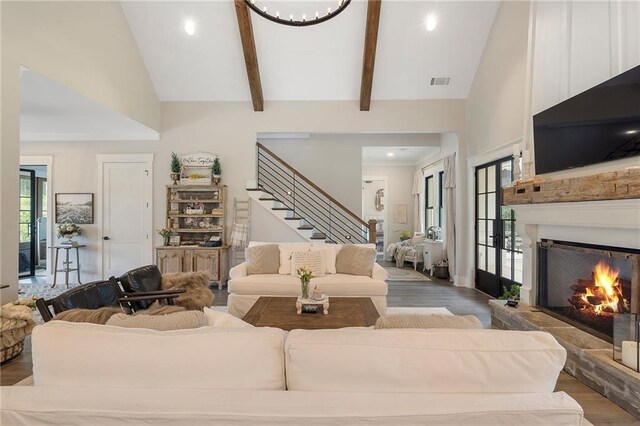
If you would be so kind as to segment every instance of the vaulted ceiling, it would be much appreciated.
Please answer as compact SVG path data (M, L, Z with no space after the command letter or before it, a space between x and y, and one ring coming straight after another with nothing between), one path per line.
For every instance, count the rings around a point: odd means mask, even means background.
M467 1L410 1L382 0L371 99L376 100L443 99L466 98L500 2ZM127 1L120 3L161 101L247 101L251 99L234 0L189 2L183 1ZM251 16L263 95L265 100L360 100L367 2L363 0L354 0L342 14L322 24L304 28L288 27L268 21L252 12ZM300 2L272 1L264 3L285 11L300 8ZM434 31L426 31L425 19L430 13L438 17L438 24ZM449 86L429 86L431 77L451 77ZM186 19L193 19L196 23L195 35L190 36L183 30Z

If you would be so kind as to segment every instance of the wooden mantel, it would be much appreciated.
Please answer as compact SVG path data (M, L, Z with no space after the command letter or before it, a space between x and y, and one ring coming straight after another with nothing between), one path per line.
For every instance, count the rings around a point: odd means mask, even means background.
M573 178L561 179L517 182L512 186L503 189L503 204L508 205L552 203L607 200L630 199L640 199L640 167L626 170Z

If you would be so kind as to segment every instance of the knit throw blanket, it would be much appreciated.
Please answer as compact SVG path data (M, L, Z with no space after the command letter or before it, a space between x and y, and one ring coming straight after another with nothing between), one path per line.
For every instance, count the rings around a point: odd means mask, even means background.
M391 314L379 318L375 325L375 329L412 328L418 328L425 329L436 328L441 329L445 328L450 329L482 329L484 324L476 317L472 315L461 316L455 315L429 314Z
M13 346L26 337L31 331L36 324L32 315L31 308L21 305L16 305L9 303L0 307L0 323L1 347L5 348Z
M405 257L408 255L412 254L415 250L413 246L409 245L402 245L396 249L395 257L396 259L396 265L398 268L402 268L404 264Z

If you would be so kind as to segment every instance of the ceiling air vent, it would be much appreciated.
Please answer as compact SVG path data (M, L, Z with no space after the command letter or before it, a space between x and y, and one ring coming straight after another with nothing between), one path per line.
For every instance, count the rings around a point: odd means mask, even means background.
M433 86L445 86L449 85L450 81L450 77L432 77L430 80L430 85Z

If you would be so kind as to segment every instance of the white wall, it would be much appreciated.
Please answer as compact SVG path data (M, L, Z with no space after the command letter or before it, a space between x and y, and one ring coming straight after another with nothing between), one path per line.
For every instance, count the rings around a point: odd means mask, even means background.
M468 156L472 156L488 151L497 146L522 138L523 130L529 20L529 1L503 1L499 8L467 99L467 106L466 110L467 120Z
M544 110L640 64L640 1L560 1L535 3L533 23L536 29L532 41L533 52L530 58L532 66L531 101L531 114L535 114ZM640 163L637 157L558 172L545 174L549 178L564 178L617 170ZM531 133L527 129L526 133L528 146L533 146Z
M56 143L26 142L21 145L23 155L54 155L53 181L57 182L55 192L97 192L97 178L96 155L112 153L154 153L154 229L162 227L166 223L165 200L165 185L169 183L169 163L172 150L180 154L199 151L213 152L220 155L222 164L222 183L228 185L228 203L229 220L226 225L231 225L231 200L235 197L247 199L246 182L255 179L256 155L256 135L263 132L297 133L301 132L318 133L362 134L371 132L386 133L439 133L451 130L462 133L464 129L464 101L458 100L440 101L379 101L371 112L361 114L355 102L267 102L265 112L253 112L250 102L171 102L162 104L162 125L160 141L150 142L64 142ZM267 241L286 240L295 241L298 237L263 212L261 207L253 204L251 229L252 239ZM82 269L87 270L86 279L99 278L92 274L100 269L97 260L87 249ZM96 234L97 226L86 225L87 235L83 241L94 247L101 243L100 236ZM361 184L362 174L357 176L357 185ZM358 190L357 203L361 203L361 194ZM100 200L96 200L96 209L100 209ZM156 245L162 241L156 235Z
M1 102L2 140L0 147L0 283L11 285L0 293L1 303L17 298L18 208L18 165L19 161L20 67L24 66L65 85L83 95L154 129L160 129L160 105L118 2L0 2L2 58L1 82L2 92ZM39 154L49 154L49 149L44 149ZM55 191L55 181L50 190Z
M362 166L362 176L387 177L387 190L384 198L385 208L384 213L387 232L386 244L388 244L399 241L401 231L407 231L412 235L414 231L413 226L413 196L411 193L413 180L414 166ZM393 221L393 213L394 205L405 204L407 207L407 223L397 223Z
M296 139L262 140L261 143L333 197L358 216L361 216L361 201L362 151L360 145L346 141L339 136L325 135L312 135L307 139Z
M440 134L409 134L405 133L389 134L373 134L367 132L363 134L311 134L306 138L293 139L289 138L276 138L263 139L259 138L260 142L339 201L358 216L362 213L361 197L362 157L362 148L366 146L440 146Z

